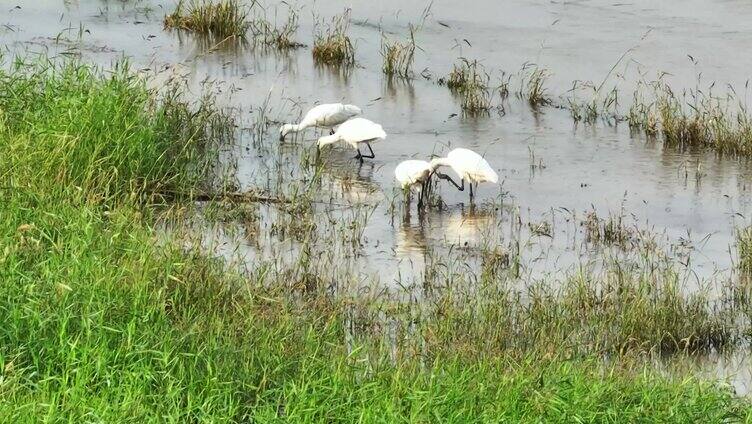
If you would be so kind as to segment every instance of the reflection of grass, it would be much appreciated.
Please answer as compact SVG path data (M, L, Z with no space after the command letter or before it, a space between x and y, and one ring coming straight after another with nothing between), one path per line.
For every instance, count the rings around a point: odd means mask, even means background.
M349 66L354 64L355 60L355 50L347 34L350 23L350 11L346 10L343 14L333 17L330 23L317 23L317 31L315 36L314 45L312 53L315 60L320 63L338 65L344 65Z
M244 38L249 25L246 19L248 15L248 9L240 4L238 0L192 0L188 3L184 0L180 0L173 13L165 16L164 23L165 27L184 29L222 38L233 36Z
M382 69L383 73L390 76L395 75L407 78L411 73L416 47L414 34L414 30L411 25L410 30L410 38L407 42L403 43L399 41L389 40L382 34L381 54L383 59Z
M670 270L613 264L604 275L578 274L559 283L535 282L516 293L518 279L507 280L505 273L520 256L513 250L488 247L479 276L464 264L453 265L456 251L446 257L428 252L426 262L436 264L424 278L419 304L412 287L401 293L364 283L363 275L332 255L340 247L356 265L370 211L334 213L331 200L322 206L324 218L288 237L301 239L291 264L259 262L242 275L169 233L155 231L153 202L164 203L164 193L203 191L213 143L227 138L231 125L207 98L193 105L183 101L179 87L157 94L125 69L106 75L82 65L51 69L37 67L0 72L0 96L1 193L0 300L4 400L0 415L6 422L32 422L43 416L50 421L211 422L360 422L521 420L562 421L648 421L715 422L745 418L747 404L726 390L689 379L660 378L651 371L633 372L633 354L684 352L729 346L734 321L702 295L685 295ZM289 218L313 223L312 201L320 185L298 179L283 213ZM214 211L224 219L252 220L255 228L265 228L252 208L245 212ZM170 210L190 208L192 203L178 198Z

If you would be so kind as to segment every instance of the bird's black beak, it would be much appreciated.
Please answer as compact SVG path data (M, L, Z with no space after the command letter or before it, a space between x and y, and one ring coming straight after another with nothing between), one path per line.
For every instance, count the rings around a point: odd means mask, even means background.
M284 141L285 137L284 135L280 133L279 141L282 142Z

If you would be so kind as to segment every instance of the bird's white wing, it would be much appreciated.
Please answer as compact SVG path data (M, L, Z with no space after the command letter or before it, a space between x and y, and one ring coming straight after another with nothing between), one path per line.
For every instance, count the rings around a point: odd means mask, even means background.
M308 111L301 122L309 126L326 126L326 121L328 117L342 109L342 104L337 103L335 104L323 104L315 106Z
M382 126L364 118L354 118L344 122L337 130L336 135L342 140L346 142L355 143L362 141L387 138Z
M458 173L463 173L479 181L486 181L498 183L498 176L487 161L479 154L471 150L463 148L458 148L451 151L447 156L450 160Z
M422 160L407 160L400 163L395 169L395 178L404 186L417 183L422 182L430 175L431 169L430 163Z
M338 125L355 116L361 113L360 109L358 107L351 105L344 105L340 103L335 103L331 104L321 104L309 110L302 121L311 126L330 127Z

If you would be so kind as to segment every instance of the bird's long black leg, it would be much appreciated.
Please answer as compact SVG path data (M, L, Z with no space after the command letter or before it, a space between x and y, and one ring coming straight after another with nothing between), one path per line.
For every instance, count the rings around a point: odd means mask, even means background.
M446 180L450 182L460 191L464 191L464 179L461 179L462 185L456 183L449 175L437 172L436 171L436 175L441 179L442 179Z
M370 152L370 156L362 155L363 158L375 158L375 155L370 145L370 143L365 143L368 148Z
M356 147L357 153L355 157L354 155L354 159L358 159L361 162L363 162L362 155L359 149L359 147Z
M423 182L421 189L421 205L423 204L423 200L427 198L430 200L430 178Z
M469 186L470 198L471 202L474 197L473 188L473 183L470 183ZM463 186L464 184L464 179L463 181Z
M426 185L424 181L421 186L421 190L419 196L418 204L417 204L419 209L421 209L423 205L423 200L424 200Z

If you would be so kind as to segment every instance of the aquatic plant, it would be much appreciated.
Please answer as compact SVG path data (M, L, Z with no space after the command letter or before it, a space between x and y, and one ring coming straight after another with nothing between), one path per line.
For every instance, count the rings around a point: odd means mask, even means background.
M618 245L622 247L628 247L634 240L635 234L634 230L625 226L623 222L623 216L619 215L609 215L608 219L604 220L598 217L595 211L591 211L586 214L585 220L582 223L585 229L587 240L594 243L600 243L608 245Z
M476 60L471 61L462 57L459 62L453 65L453 69L447 77L439 80L439 84L445 85L461 97L461 106L463 111L470 113L486 112L492 108L492 93L489 86L490 82L490 76L485 70L481 64Z
M266 10L257 0L253 0L250 7L250 14L251 18L248 23L248 27L254 43L258 45L274 47L279 50L286 50L300 48L303 44L295 40L295 35L299 27L299 12L291 5L286 3L287 9L286 19L281 26L278 26L267 18Z
M347 33L350 25L350 11L348 8L343 14L335 16L328 23L317 20L314 46L312 52L314 60L324 64L350 66L354 64L355 60L355 50Z
M752 155L752 120L743 101L737 98L731 87L731 93L719 98L713 94L713 83L705 91L699 88L684 91L678 96L662 78L649 83L641 82L634 94L634 100L626 118L631 128L642 131L649 136L660 135L663 142L669 146L680 148L710 148L722 154L745 156Z
M521 81L523 85L518 93L520 97L526 98L531 106L535 108L546 105L550 105L552 101L547 92L545 84L550 75L548 71L533 64L526 64L521 71L525 74Z
M748 227L737 231L736 239L737 245L737 257L738 259L737 268L742 275L746 277L752 277L752 227Z
M164 27L169 28L184 29L220 38L235 37L244 38L250 25L247 19L249 12L249 8L242 6L238 0L179 0L174 12L164 17Z
M606 94L602 94L601 87L597 87L591 82L587 82L575 81L572 88L569 90L571 94L567 99L567 104L565 108L569 109L572 119L576 122L583 121L587 123L594 123L599 117L609 123L615 123L621 120L618 111L618 104L619 93L616 87L612 87ZM584 93L583 97L589 98L588 102L578 100L578 93Z
M405 42L394 40L390 40L382 32L381 53L383 61L382 66L382 70L385 75L391 76L395 75L407 78L411 75L416 47L414 29L411 24L409 31L410 35L409 39Z

